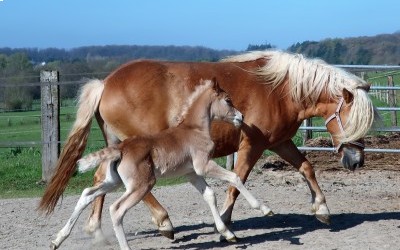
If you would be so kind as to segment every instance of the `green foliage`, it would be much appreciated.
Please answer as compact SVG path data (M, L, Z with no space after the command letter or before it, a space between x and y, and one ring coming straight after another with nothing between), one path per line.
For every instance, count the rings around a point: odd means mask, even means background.
M275 46L274 46L269 43L265 42L265 44L256 45L250 44L248 46L246 50L246 51L250 51L263 50L275 48Z
M314 41L306 41L294 44L288 48L288 51L305 54L310 57L316 58L314 57L320 58L332 64L360 64L364 65L369 64L378 64L400 65L400 33L396 33L392 34L387 34L368 37L360 37L340 39L326 39L318 42Z

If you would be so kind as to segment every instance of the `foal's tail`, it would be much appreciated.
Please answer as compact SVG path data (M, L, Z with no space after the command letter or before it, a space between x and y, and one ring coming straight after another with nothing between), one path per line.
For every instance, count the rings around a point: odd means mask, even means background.
M80 159L77 163L79 168L79 172L83 173L95 168L102 162L105 161L116 161L120 159L121 159L121 152L118 148L114 146L114 147L111 146L90 154Z
M86 145L91 125L92 118L97 111L104 88L103 82L99 80L91 80L81 88L81 92L79 96L78 109L75 122L65 144L57 163L53 177L47 186L39 205L38 209L48 214L52 213L60 197L63 193L67 185L69 180L75 171L75 166L76 162L82 155Z

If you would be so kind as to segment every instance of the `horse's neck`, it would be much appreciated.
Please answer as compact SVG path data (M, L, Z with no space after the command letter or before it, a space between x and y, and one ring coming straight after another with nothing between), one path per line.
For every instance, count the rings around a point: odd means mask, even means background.
M183 122L179 125L192 128L196 128L203 131L209 132L210 128L211 120L212 118L210 112L211 104L210 100L207 95L203 94L194 102L188 110L186 116L185 115Z

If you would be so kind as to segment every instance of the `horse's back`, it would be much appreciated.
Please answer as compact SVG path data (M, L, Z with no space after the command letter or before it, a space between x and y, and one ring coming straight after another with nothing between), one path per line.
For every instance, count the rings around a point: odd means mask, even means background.
M160 62L152 61L135 61L124 65L108 76L104 82L105 86L99 109L101 118L110 126L112 131L122 140L129 136L147 134L151 131L157 132L168 128L174 121L174 117L178 115L180 106L176 104L184 101L180 100L186 95L184 86L179 79L175 79L168 72L167 66ZM169 84L180 85L170 88ZM175 98L170 98L173 94Z

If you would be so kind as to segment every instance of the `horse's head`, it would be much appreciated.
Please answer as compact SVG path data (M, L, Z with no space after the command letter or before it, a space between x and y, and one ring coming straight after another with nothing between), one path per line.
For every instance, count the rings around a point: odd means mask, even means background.
M342 97L335 101L328 104L326 110L325 117L325 124L332 137L332 140L337 152L341 155L341 162L346 169L353 170L364 165L364 147L363 138L369 129L371 127L375 111L372 105L371 101L368 97L367 92L370 88L367 86L360 86L353 93L346 89L343 89Z
M212 90L214 91L213 98L211 105L211 114L214 120L220 120L228 122L232 124L236 127L241 127L243 120L243 116L233 105L230 97L224 90L220 88L218 83L214 77L213 81L213 85Z

